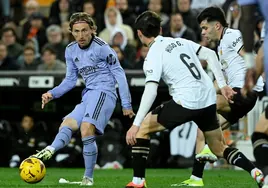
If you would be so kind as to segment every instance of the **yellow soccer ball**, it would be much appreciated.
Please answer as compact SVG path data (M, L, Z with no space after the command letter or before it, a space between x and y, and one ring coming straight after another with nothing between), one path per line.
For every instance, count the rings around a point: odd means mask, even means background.
M30 183L37 183L41 181L44 177L46 173L46 169L44 163L40 160L36 158L32 157L25 159L20 165L19 170L20 176L25 182Z

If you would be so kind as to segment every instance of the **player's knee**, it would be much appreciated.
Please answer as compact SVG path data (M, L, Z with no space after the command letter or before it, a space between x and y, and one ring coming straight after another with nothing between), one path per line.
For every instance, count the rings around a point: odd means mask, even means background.
M79 126L78 128L78 124L76 120L72 118L68 118L64 119L64 120L61 124L59 128L59 131L62 127L66 126L71 128L73 132L74 131L78 130Z
M81 137L83 138L89 136L94 136L95 134L95 126L93 124L86 122L82 122L80 130L81 132Z

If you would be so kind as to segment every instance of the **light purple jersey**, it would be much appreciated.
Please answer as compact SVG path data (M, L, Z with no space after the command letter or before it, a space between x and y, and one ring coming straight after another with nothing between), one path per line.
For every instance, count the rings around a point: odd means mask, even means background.
M60 85L56 87L49 91L53 96L53 98L58 98L70 90L75 87L78 76L79 73L84 80L86 85L86 89L103 91L112 97L117 97L116 90L116 83L118 83L119 91L120 96L123 108L127 109L131 109L131 97L125 73L120 64L116 54L114 50L105 42L101 39L95 36L94 35L88 47L84 49L80 48L77 42L73 42L69 44L66 48L65 55L67 68L66 72L66 76Z

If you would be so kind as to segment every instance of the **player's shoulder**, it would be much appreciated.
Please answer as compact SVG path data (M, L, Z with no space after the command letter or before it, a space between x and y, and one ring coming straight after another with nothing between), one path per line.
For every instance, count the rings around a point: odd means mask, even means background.
M235 29L227 28L224 34L222 39L225 41L225 40L228 41L229 41L241 36L242 38L241 32L239 30Z
M77 45L77 41L72 41L74 42L69 43L66 48L70 48L75 46L76 43Z
M96 36L94 36L93 41L93 43L97 45L98 46L103 46L108 45L107 42L106 42L102 39Z

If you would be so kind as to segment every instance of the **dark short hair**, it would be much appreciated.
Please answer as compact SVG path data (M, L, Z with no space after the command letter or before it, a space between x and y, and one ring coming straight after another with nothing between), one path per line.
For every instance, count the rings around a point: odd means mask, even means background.
M24 51L29 50L33 51L35 54L35 49L33 45L27 44L29 45L25 45L24 47Z
M152 11L145 11L136 18L135 23L135 27L136 29L141 31L144 36L149 37L155 37L159 35L160 31L161 24L161 20L160 16L156 13Z
M80 12L72 14L72 17L71 15L69 26L71 31L72 31L73 25L78 22L84 22L88 23L89 27L92 29L97 30L97 27L92 17L88 14L84 12Z
M10 27L6 27L2 29L1 36L2 37L4 33L11 31L13 35L13 37L14 35L16 39L17 37L16 33L14 29Z
M206 22L216 21L220 22L220 24L224 27L228 27L228 23L226 21L225 15L222 9L218 7L209 7L205 9L198 15L197 19L199 24L203 21L206 20L208 21Z
M57 54L55 48L48 44L49 45L45 45L42 49L42 54L43 54L47 51L48 51L53 54L56 55Z

